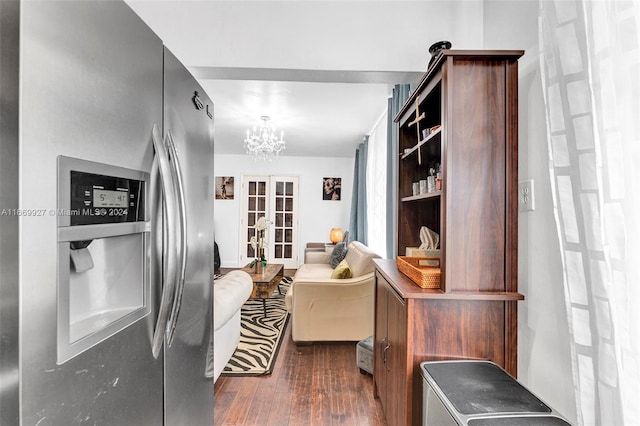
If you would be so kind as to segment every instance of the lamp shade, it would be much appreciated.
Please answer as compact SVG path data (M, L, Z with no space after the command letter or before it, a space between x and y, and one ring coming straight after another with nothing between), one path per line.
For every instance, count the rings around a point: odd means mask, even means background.
M341 228L337 227L335 228L331 228L329 237L331 242L335 244L342 240L343 236L343 234Z

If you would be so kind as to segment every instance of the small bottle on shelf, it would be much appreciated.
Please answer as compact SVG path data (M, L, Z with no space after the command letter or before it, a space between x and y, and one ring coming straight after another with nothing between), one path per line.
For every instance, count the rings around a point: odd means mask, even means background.
M419 182L419 193L421 194L425 194L428 192L428 188L427 181L426 179L421 179Z
M427 192L431 193L435 191L436 190L435 181L435 169L430 167L429 171L429 175L427 179Z

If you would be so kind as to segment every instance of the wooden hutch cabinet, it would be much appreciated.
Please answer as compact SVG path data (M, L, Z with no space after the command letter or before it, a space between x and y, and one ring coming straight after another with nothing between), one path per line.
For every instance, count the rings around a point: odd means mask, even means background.
M420 229L424 225L440 235L441 263L440 289L423 289L397 269L395 260L376 260L376 312L374 346L374 391L381 400L388 424L399 425L422 424L422 382L419 365L421 361L451 359L487 359L497 363L515 377L517 373L517 301L524 298L517 291L517 178L518 59L524 51L477 51L443 50L394 120L399 123L398 182L398 254L404 257L407 247L420 247ZM431 184L431 192L414 194L413 183L439 175L437 190Z

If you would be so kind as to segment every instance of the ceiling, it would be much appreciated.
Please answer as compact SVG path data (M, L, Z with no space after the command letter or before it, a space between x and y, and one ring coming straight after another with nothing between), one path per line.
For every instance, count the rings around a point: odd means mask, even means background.
M251 1L235 0L180 1L166 0L126 0L132 9L154 30L167 46L191 71L214 102L216 152L224 154L244 154L242 141L248 128L259 124L261 116L268 115L278 131L284 131L286 148L281 155L320 157L351 157L364 136L371 132L387 108L387 100L395 83L416 83L424 72L429 59L428 46L439 40L449 40L458 48L482 48L482 0L439 1L365 0L332 1L328 0Z

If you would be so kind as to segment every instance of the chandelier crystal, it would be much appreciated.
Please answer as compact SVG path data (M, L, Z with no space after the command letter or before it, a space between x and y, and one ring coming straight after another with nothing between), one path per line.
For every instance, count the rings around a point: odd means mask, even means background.
M270 159L279 154L281 150L285 149L285 142L283 138L284 133L282 131L279 138L276 136L274 127L269 125L270 116L262 116L261 119L264 122L259 130L254 125L252 133L248 129L244 143L247 154L253 155L257 158L265 160Z

